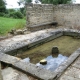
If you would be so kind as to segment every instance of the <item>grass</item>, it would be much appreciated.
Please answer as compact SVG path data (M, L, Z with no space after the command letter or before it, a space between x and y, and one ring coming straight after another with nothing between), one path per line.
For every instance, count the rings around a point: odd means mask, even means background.
M38 62L42 59L46 58L47 56L51 55L52 48L53 46L57 46L59 49L59 53L65 56L69 56L76 50L80 47L80 39L73 39L73 37L66 36L62 36L62 37L57 38L51 41L41 45L32 49L18 55L17 57L23 58L30 57L30 61L33 63L37 63ZM52 55L54 56L58 55L56 54Z
M22 19L16 19L8 18L0 17L0 35L7 35L8 32L12 30L10 29L16 29L23 28L25 26L26 22L26 20Z

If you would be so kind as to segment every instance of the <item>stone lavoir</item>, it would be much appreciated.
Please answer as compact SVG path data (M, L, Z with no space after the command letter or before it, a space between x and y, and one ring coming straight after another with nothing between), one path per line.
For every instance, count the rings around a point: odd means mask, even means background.
M25 80L24 77L28 80L30 79L29 76L33 77L32 80L58 80L58 79L66 69L71 67L75 68L75 63L73 66L72 64L80 55L80 44L76 42L80 42L79 40L80 36L80 24L79 11L80 5L78 4L69 4L61 5L43 4L28 4L26 5L27 13L26 11L27 17L27 26L28 30L33 31L37 31L29 34L15 36L9 39L7 39L0 41L0 60L2 63L6 63L8 68L7 69L9 72L10 70L12 71L11 76L8 78L9 80L14 79L18 80L19 79L23 79ZM54 70L52 72L52 67L51 69L50 67L51 71L47 69L49 69L49 67L46 69L43 68L43 66L39 64L36 64L36 65L32 63L23 61L23 58L27 58L26 57L23 52L24 52L27 50L27 54L29 49L31 49L32 50L35 46L36 50L38 46L39 48L39 45L44 45L44 43L46 44L50 41L55 41L59 38L63 37L67 36L71 37L67 39L69 39L73 38L75 40L73 41L69 40L68 43L69 41L68 45L70 44L73 45L74 42L74 46L68 46L69 47L64 48L65 46L64 44L68 42L66 42L61 46L64 46L63 48L59 49L59 53L63 53L65 54L66 52L67 51L61 52L61 51L65 50L69 51L70 50L71 52L71 48L73 48L72 52L69 53L68 57L64 56L66 55L61 55L59 54L58 57L59 59L55 58L57 60L55 61L61 60L60 58L65 57L62 61L60 65ZM51 59L52 57L52 54L50 57L50 51L49 54L44 57L46 59ZM59 29L55 29L53 28L58 26L62 26L63 28ZM75 70L78 70L80 68L78 62L76 62L76 69L77 67L79 68ZM43 53L42 53L38 55L38 56L42 55L43 57L46 53L43 55ZM69 77L65 79L74 80L74 78L69 79ZM75 77L75 80L80 80L79 76L77 79ZM61 79L61 80L65 80L63 76ZM38 61L39 60L35 60L39 62L39 61L43 59L42 58ZM53 45L51 43L52 47L50 49L54 48L53 47ZM16 70L18 70L22 73L17 72ZM49 61L52 62L54 62L54 60ZM60 45L56 46L59 48ZM50 65L53 67L55 68L55 66ZM15 69L15 70L10 69L12 68ZM69 75L65 73L68 77ZM46 28L50 28L51 29L46 29ZM74 30L74 29L78 29L79 30ZM39 67L39 65L42 66L42 67ZM63 41L63 39L59 41ZM49 52L47 50L47 49L45 51ZM5 72L6 70L2 70ZM53 55L54 56L56 57L56 55ZM6 73L9 74L10 72ZM49 64L48 61L47 64ZM12 74L13 73L15 74L13 75ZM14 76L14 78L10 78L13 77ZM64 29L67 28L69 29ZM65 42L65 37L64 40ZM58 40L57 43L59 42ZM53 50L52 52L54 53ZM29 53L29 55L28 58L30 55ZM19 56L21 55L22 57ZM75 72L77 75L76 71ZM6 75L1 75L4 76ZM21 75L23 76L18 76ZM46 48L45 46L44 48ZM43 50L42 48L41 50ZM35 56L34 54L33 56ZM77 60L79 61L79 59ZM57 65L56 63L55 65ZM10 66L11 68L9 68ZM73 70L72 68L71 70ZM45 30L42 30L43 29ZM38 31L39 30L41 31ZM28 59L29 61L29 58ZM16 72L18 73L15 73ZM24 74L26 75L23 75Z
M29 33L31 34L22 35L14 36L14 37L9 39L3 40L0 42L0 61L3 62L4 62L9 65L16 69L17 69L26 73L27 74L28 74L38 79L48 80L52 80L57 79L68 66L78 57L80 53L80 49L78 49L72 54L63 62L62 63L56 70L50 71L46 69L39 67L38 68L35 64L31 63L28 62L28 63L25 62L21 59L17 57L15 57L15 55L19 54L22 50L23 53L25 50L31 49L35 46L42 45L47 42L47 43L52 40L55 40L60 37L64 35L65 36L70 36L74 38L75 35L76 37L79 36L80 32L76 30L66 29L55 29L57 30L52 29L48 29L46 30L42 30L37 32ZM59 55L59 57L61 56L63 55ZM52 57L50 56L49 56L50 58ZM37 48L36 46L35 48ZM12 54L13 56L11 56ZM45 35L42 35L43 34Z

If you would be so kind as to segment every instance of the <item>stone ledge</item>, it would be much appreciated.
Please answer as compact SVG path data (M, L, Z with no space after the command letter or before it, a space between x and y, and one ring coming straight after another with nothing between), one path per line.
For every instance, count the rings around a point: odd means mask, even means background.
M4 62L8 64L12 64L11 65L15 63L16 62L20 61L20 58L19 58L5 54L5 53L0 52L0 61Z
M55 25L59 24L55 21L51 22L49 22L41 24L30 26L28 27L38 27L48 25Z
M18 62L12 65L15 67L20 70L22 70L22 71L31 75L34 77L39 78L37 79L48 80L54 76L56 74L52 75L54 74L52 72L42 68L38 67L31 63L29 63L18 61L20 62ZM24 66L23 67L23 65L24 65Z
M49 29L49 30L42 30L42 31L38 31L33 33L35 33L27 34L27 35L14 36L16 37L10 38L10 39L7 39L0 42L0 50L1 52L6 53L8 54L8 51L9 53L13 53L13 52L16 53L17 50L23 48L23 47L26 47L27 50L29 48L35 45L38 45L38 44L43 42L44 43L44 42L47 42L51 40L63 35L63 32L60 29L54 30L53 29ZM42 35L42 34L44 34ZM18 38L18 37L20 37ZM21 38L22 37L22 39ZM4 41L6 41L4 42ZM19 38L20 38L20 39ZM11 54L10 54L11 55Z
M80 31L79 30L69 29L64 29L63 31L63 35L76 37L76 36L80 36Z

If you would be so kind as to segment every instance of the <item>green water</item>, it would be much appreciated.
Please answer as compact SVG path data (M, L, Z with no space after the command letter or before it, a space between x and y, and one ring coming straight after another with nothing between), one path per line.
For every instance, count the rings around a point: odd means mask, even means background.
M59 53L61 53L63 55L67 56L67 57L71 55L74 51L80 47L80 39L75 39L72 37L67 36L64 36L60 37L49 42L43 44L39 46L25 52L17 55L17 57L22 58L22 59L28 57L29 57L31 62L33 63L37 63L38 62L42 59L46 58L47 56L51 55L52 48L53 46L57 46L59 49ZM53 56L57 56L55 53Z

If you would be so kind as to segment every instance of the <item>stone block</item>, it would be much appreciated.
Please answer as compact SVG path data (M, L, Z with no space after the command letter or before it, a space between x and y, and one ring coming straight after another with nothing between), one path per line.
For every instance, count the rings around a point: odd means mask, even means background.
M57 46L53 46L52 51L52 55L55 54L59 54L59 51Z
M13 64L18 61L20 61L20 58L19 58L5 54L6 53L1 53L0 51L0 61L7 63L12 65Z

